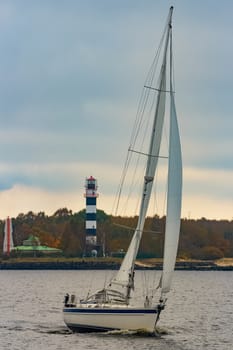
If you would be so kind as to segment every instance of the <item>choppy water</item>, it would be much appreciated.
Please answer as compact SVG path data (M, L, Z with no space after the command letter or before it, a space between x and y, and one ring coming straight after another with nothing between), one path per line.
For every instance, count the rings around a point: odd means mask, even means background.
M64 324L62 318L62 305L63 297L66 292L75 292L82 297L90 287L101 286L107 277L114 272L108 271L0 271L0 349L7 350L25 350L29 349L38 350L88 349L115 350L133 349L148 350L154 349L173 350L192 350L196 349L221 350L231 350L233 342L233 272L213 271L209 272L177 271L174 276L173 289L170 293L166 309L161 315L159 326L161 337L151 337L141 334L113 332L105 334L83 334L71 333ZM137 280L154 278L152 272L136 271Z

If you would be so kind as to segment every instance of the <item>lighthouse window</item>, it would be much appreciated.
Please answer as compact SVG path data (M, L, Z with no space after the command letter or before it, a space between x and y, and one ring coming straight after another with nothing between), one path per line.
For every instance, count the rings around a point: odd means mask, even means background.
M93 182L89 182L88 185L88 189L93 189L94 191L95 187L95 183Z

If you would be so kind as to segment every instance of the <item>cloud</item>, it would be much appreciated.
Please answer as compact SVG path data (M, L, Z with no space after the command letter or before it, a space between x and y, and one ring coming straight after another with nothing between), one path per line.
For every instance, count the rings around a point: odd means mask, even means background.
M218 198L220 203L225 198L233 200L233 171L221 170L216 170L205 168L207 169L191 168L185 168L184 174L185 182L185 186L186 194L195 194L198 188L198 193L202 193L202 196L205 195L211 198Z
M71 191L80 193L85 177L91 174L99 179L102 194L99 200L109 212L119 180L142 85L161 35L169 3L162 1L148 1L146 5L140 1L120 1L116 3L105 0L95 1L50 1L31 2L23 1L2 1L0 5L0 49L1 53L0 76L0 186L1 207L5 208L6 197L9 209L19 203L23 190L31 201L31 210L40 210L42 203L51 212L62 199L70 198L70 208L78 208ZM233 127L232 110L232 73L233 50L228 41L232 28L231 16L233 5L228 1L191 1L175 1L174 22L174 45L176 89L176 100L182 141L184 172L184 214L189 211L198 216L217 215L218 197L220 215L231 217L228 205L232 206L232 163L233 151L232 131ZM28 208L24 203L17 205L17 210L22 211ZM198 194L203 205L198 205ZM211 212L211 202L216 203Z
M4 203L4 207L1 213L1 219L8 216L15 217L20 213L27 213L30 211L37 213L41 211L47 213L45 214L52 215L57 209L65 207L71 208L75 211L81 210L83 206L81 202L82 200L81 193L73 191L67 192L52 192L48 191L38 188L33 187L33 188L21 185L15 185L10 189L5 191L1 191L0 195L0 199L1 203Z
M190 218L195 219L204 217L209 219L216 220L233 220L232 211L232 207L233 203L231 199L224 198L220 201L219 198L198 194L197 195L193 194L194 195L186 195L183 204L182 216L185 218Z
M192 168L186 168L184 172L184 182L183 191L184 195L183 202L183 216L186 217L199 218L204 216L211 219L232 219L233 197L233 171L223 170L204 169Z
M218 172L214 174L210 171L200 173L195 169L189 169L184 175L182 217L199 218L204 217L212 219L232 219L233 196L229 189L227 184L229 180L232 181L232 173L224 173ZM68 189L61 188L60 192L32 186L20 185L14 185L11 189L0 191L0 202L4 204L1 210L1 218L3 219L9 215L15 217L20 213L26 213L31 210L36 213L42 211L51 216L57 209L65 207L76 212L85 208L84 189L84 180L86 176L93 175L91 171L87 174L88 167L86 163L80 170L80 173L77 179L76 187ZM97 201L97 208L103 210L109 214L114 213L116 197L116 190L113 195L113 189L118 179L118 168L109 167L109 169L97 167L94 174L97 178L99 187L98 190L100 194ZM152 195L152 203L149 210L149 215L157 214L161 216L165 215L165 208L166 208L164 196L159 191L156 196ZM130 210L125 212L121 210L120 214L127 215L136 215L138 206L137 198L133 197L130 203ZM125 203L127 197L123 197L121 202Z

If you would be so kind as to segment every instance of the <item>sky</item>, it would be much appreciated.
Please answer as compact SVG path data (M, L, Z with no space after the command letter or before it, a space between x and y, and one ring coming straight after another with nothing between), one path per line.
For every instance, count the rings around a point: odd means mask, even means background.
M0 0L0 219L32 211L36 213L42 211L51 216L57 209L65 207L76 212L85 208L84 187L85 178L91 175L98 179L99 193L97 207L110 214L121 174L143 84L161 36L170 5L174 5L173 23L176 105L180 128L183 158L183 191L182 218L233 219L233 59L233 2L229 0L176 0L172 2L165 0L42 0L38 1L22 0Z

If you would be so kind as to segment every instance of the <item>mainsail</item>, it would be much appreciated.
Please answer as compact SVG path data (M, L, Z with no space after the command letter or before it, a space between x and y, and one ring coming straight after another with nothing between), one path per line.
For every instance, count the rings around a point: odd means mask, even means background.
M127 288L126 296L127 300L130 296L130 292L134 285L134 265L138 251L146 216L152 189L154 177L158 161L161 142L162 131L163 127L165 111L166 93L166 68L167 54L171 24L172 9L171 8L169 16L165 40L163 58L159 79L157 100L156 105L152 129L148 154L147 157L147 164L144 178L141 201L138 223L129 247L119 270L119 271L115 277L111 282L111 284L117 284Z

